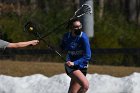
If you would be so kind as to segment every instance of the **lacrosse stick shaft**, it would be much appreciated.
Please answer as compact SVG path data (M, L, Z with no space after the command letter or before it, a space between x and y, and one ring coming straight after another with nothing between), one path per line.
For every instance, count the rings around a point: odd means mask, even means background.
M48 48L52 50L57 54L60 56L63 61L66 61L59 52L52 47L47 43L47 41L40 37L41 36L37 33L38 34L34 36L36 36L40 39L38 40L41 40L46 44Z
M57 26L52 30L50 31L45 35L39 38L44 38L48 36L53 33L54 33L55 30L55 32L59 31L58 28L62 26L63 25L64 25L70 21L71 20L75 18L77 17L74 17L74 18L70 18L70 20L67 20L63 22ZM81 17L81 16L80 15L80 17Z
M48 48L52 50L60 56L63 61L65 61L65 60L59 52L57 51L46 42L48 41L46 41L42 38L41 37L39 33L38 31L37 33L37 29L34 29L35 25L31 22L30 21L28 22L24 25L24 31L29 33L30 34L31 34L38 38L38 39L43 41L48 47ZM33 29L30 29L31 28Z
M58 28L67 23L68 23L69 20L65 21L60 24L53 29L43 36L39 38L41 39L46 37L55 32L54 31L56 32L59 31Z

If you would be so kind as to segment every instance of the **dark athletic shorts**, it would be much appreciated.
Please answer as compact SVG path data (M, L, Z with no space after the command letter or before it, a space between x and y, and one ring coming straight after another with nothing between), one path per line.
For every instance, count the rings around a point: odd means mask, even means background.
M70 67L65 64L65 70L67 75L68 75L72 72L76 70L80 70L86 77L87 72L87 68L79 69L75 67Z

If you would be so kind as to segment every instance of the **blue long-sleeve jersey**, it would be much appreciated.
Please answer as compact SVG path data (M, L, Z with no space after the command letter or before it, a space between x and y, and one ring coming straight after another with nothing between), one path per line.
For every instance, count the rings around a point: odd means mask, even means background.
M75 66L80 69L81 68L86 68L89 61L91 57L91 53L89 39L86 34L87 33L81 32L81 34L79 36L73 37L69 31L68 33L64 34L64 35L61 46L62 48L63 49L67 51L68 51L66 58L66 61L70 61L74 62L74 66Z

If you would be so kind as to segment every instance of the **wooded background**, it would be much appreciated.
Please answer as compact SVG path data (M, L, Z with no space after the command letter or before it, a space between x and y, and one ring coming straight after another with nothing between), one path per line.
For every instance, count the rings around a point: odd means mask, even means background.
M79 6L79 0L26 0L0 0L0 37L5 40L12 42L22 41L34 39L36 38L23 32L23 28L25 23L30 20L34 20L39 26L39 30L43 36L47 32L51 31L57 26L61 23L69 19L73 15L75 11ZM90 42L92 50L100 48L140 48L140 42L139 44L140 36L140 0L93 0L94 14L94 37L90 38ZM94 53L93 56L97 60L97 64L104 64L101 62L107 61L109 61L104 63L111 64L119 65L124 64L128 64L126 63L122 63L128 61L130 65L135 65L135 64L132 59L139 59L140 57L139 53L135 54L137 55L128 55L120 54L124 56L123 57L117 54L117 55L111 57L111 56L106 57L102 55L102 57L94 56ZM63 34L63 33L67 31L65 28L66 24L58 29L57 33L54 33L45 38L51 45L57 48L58 47ZM38 46L32 47L26 47L29 49L47 49L46 45L45 44L41 42ZM110 60L114 60L111 63ZM99 60L104 59L101 61ZM139 62L139 60L136 61Z
M33 19L41 25L41 31L43 28L44 32L41 33L43 34L52 29L56 26L68 19L73 15L75 10L79 7L79 0L65 0L65 2L62 0L10 0L0 0L0 26L1 38L2 38L6 40L16 42L16 41L33 39L32 38L23 32L23 27L25 23L29 20ZM140 45L138 39L139 41L140 29L140 1L138 0L93 0L94 12L94 25L95 37L91 38L92 45L93 49L94 47L98 48L112 48L131 47L139 47ZM60 30L60 34L57 39L53 40L51 39L53 36L53 34L49 40L54 43L59 42L61 35L67 30L63 27L57 30ZM44 48L42 46L44 46L42 43L40 48Z

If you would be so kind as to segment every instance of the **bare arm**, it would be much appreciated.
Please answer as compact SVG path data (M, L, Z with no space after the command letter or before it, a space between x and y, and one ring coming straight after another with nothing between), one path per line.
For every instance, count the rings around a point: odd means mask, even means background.
M7 47L8 48L20 48L25 47L30 45L34 45L33 46L38 44L40 42L37 40L33 40L31 41L21 42L13 43L9 43Z

